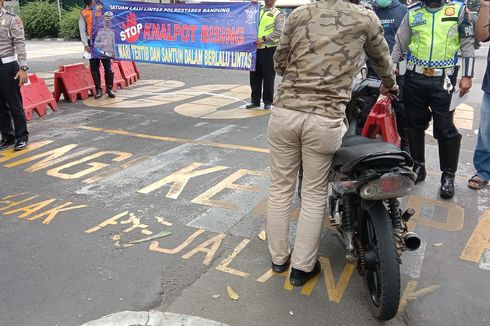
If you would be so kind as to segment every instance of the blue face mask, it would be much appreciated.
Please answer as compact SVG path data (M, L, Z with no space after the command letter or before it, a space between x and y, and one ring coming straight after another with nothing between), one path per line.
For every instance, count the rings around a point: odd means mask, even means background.
M389 7L392 3L392 0L376 0L376 4L381 8L385 8Z

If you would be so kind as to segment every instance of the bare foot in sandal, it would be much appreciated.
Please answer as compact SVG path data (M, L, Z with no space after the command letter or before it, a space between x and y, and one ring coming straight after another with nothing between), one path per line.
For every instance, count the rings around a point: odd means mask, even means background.
M475 190L479 190L483 188L487 185L489 181L484 179L477 175L475 175L469 179L468 182L468 187Z

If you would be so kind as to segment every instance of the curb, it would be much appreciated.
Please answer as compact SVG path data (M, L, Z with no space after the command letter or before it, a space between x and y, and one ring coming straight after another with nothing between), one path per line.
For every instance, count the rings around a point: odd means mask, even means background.
M30 41L54 41L58 42L71 41L76 42L74 41L79 41L81 40L74 39L56 38L31 38L27 40Z
M192 326L196 325L203 326L227 326L227 325L219 322L194 316L165 312L151 310L149 311L125 311L112 314L103 317L97 320L91 321L84 324L81 326L135 326L139 325L158 326Z

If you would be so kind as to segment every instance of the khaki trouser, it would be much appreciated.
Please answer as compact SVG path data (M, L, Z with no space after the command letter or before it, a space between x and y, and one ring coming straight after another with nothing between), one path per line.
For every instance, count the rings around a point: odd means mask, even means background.
M273 107L268 127L268 140L270 148L270 166L271 174L267 217L269 248L273 263L281 265L286 263L291 252L288 239L289 233L289 223L288 219L295 190L298 171L301 161L304 169L304 174L302 186L302 201L293 252L291 258L292 267L307 272L312 270L317 259L316 255L318 250L327 200L327 177L335 151L340 147L342 138L346 131L346 127L342 119L334 119L316 114Z

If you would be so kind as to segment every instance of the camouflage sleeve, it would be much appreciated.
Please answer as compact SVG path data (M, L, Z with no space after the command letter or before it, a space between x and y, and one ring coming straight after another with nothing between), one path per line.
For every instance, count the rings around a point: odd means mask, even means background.
M408 17L408 13L402 21L395 37L396 38L395 43L391 56L394 63L398 63L403 56L408 50L408 47L411 36L411 30L409 24Z
M14 44L16 55L17 53L18 61L20 66L27 66L27 58L25 46L25 38L24 27L21 18L17 15L12 21L10 25L10 34L12 38L13 46Z
M390 88L394 86L396 82L396 78L394 73L393 64L389 51L388 45L384 37L384 33L383 28L377 16L373 13L369 13L368 18L368 25L367 27L368 35L365 46L365 51L370 61L371 66L380 78L385 87Z
M276 73L280 76L282 76L286 68L289 54L290 50L290 34L291 36L294 30L295 11L287 19L284 27L284 31L281 35L273 58L274 60L274 66Z

